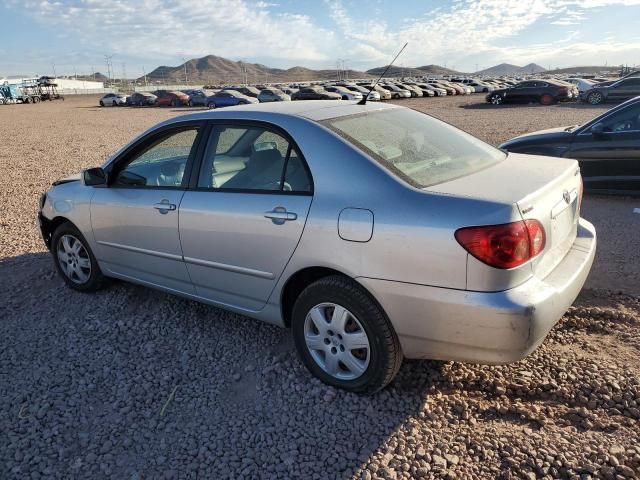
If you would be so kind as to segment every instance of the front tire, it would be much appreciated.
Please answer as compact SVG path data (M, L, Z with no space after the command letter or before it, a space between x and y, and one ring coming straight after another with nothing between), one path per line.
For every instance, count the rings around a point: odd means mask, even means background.
M295 302L292 315L292 331L297 351L308 370L326 384L353 392L371 394L382 389L392 381L399 369L403 358L399 340L387 316L375 299L353 280L340 276L329 276L316 281L305 289Z
M69 287L80 292L93 292L102 288L107 283L85 238L77 228L69 223L62 223L55 231L52 237L51 250L56 268L58 272Z
M99 103L101 107L104 107L104 103L101 99Z
M595 105L601 104L604 100L604 95L600 92L591 92L587 97L588 104Z

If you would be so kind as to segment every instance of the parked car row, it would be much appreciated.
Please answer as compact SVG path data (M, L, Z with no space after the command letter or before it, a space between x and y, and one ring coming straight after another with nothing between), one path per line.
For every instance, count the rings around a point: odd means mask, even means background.
M179 91L158 90L153 92L136 92L130 95L118 93L108 93L99 100L100 106L166 106L177 107L182 106L216 108L245 104L299 100L344 100L359 101L366 95L368 101L423 97L433 97L451 95L463 95L472 93L493 91L496 85L473 79L463 79L456 81L429 79L407 79L403 80L385 80L375 85L372 80L353 82L344 81L328 83L308 84L241 86L229 86L221 88L205 88Z

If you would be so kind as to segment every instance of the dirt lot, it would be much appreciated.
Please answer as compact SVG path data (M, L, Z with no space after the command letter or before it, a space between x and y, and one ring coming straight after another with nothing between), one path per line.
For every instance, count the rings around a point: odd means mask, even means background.
M599 252L586 289L539 350L525 360L509 366L496 367L430 362L405 362L395 383L374 397L362 397L328 388L311 377L295 356L288 332L240 316L120 282L94 296L71 292L54 273L51 259L39 238L34 216L39 195L53 180L100 163L120 145L145 128L185 110L98 108L96 98L72 98L64 102L0 107L0 131L4 132L0 155L0 383L0 478L478 478L640 478L640 215L631 213L640 200L588 196L583 214L599 228ZM516 107L484 105L481 95L460 98L408 100L401 103L424 110L495 144L526 131L583 122L605 109L574 105Z

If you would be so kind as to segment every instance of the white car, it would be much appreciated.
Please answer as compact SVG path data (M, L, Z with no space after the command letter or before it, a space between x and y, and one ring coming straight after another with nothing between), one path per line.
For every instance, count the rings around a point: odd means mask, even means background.
M597 83L587 79L579 78L568 78L563 81L571 83L577 87L579 92L582 93L587 91L594 87Z
M104 107L105 106L115 106L126 105L128 96L121 94L109 93L102 97L99 102L100 106Z
M372 90L371 87L367 88L359 85L351 84L349 85L344 85L344 89L345 88L353 92L358 92L362 94L362 96L367 95L367 101L380 101L381 97L380 93L375 90Z
M343 100L350 100L359 101L363 99L363 94L359 92L355 92L350 90L345 87L332 85L324 86L324 89L330 92L335 93L340 95Z

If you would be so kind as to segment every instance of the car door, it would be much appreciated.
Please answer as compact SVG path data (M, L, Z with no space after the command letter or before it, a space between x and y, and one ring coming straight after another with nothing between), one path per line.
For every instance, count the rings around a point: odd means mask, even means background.
M534 84L533 82L521 82L512 88L508 88L506 96L507 98L511 98L511 102L516 103L524 103L528 101L531 96Z
M96 255L102 267L115 276L192 294L193 288L182 258L178 226L178 209L188 183L188 175L194 158L202 123L187 122L163 128L148 135L129 148L107 168L109 181L107 187L95 189L90 208L94 238L97 244Z
M312 199L312 182L302 155L286 133L269 125L254 122L250 123L213 123L197 177L192 180L193 188L185 193L180 208L180 236L185 261L197 295L211 302L243 311L257 311L262 309L293 253L301 237Z
M608 94L609 99L619 101L626 100L634 97L640 95L640 78L628 78L620 81L610 88L609 95Z
M586 188L593 190L640 192L640 103L636 103L612 113L578 131L570 147L565 156L579 161ZM602 125L602 133L594 133L593 128L595 124Z

